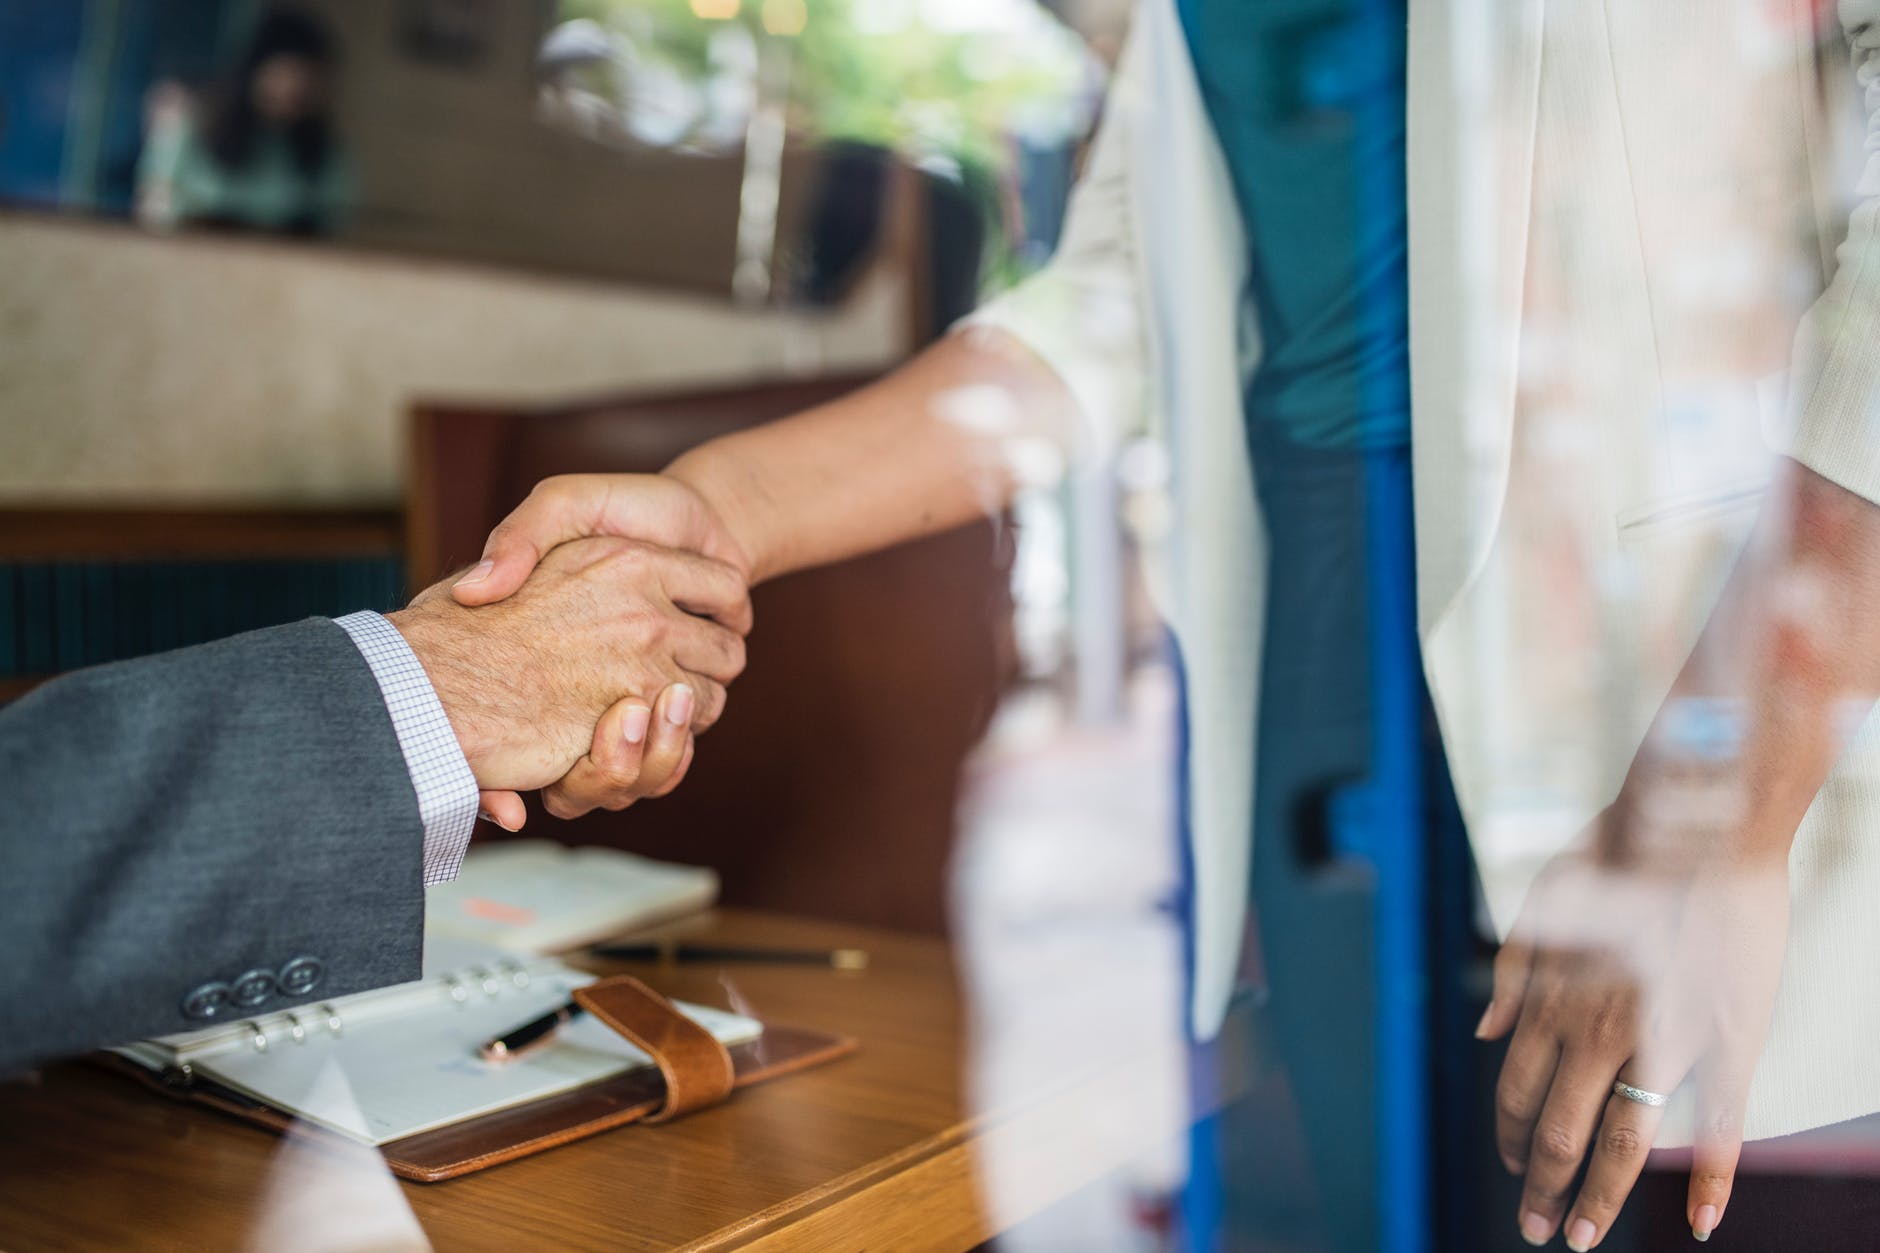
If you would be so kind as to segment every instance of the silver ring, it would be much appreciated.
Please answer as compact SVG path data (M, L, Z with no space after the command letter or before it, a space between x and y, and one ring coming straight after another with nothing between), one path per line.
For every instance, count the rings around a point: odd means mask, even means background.
M1612 1092L1625 1099L1647 1106L1656 1108L1666 1106L1669 1096L1636 1087L1621 1081L1615 1081Z

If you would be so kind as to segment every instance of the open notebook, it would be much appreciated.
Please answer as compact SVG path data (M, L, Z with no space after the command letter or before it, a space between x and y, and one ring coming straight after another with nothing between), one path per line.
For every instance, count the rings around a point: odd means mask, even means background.
M480 1045L566 1003L574 989L595 979L550 958L525 958L489 945L429 934L421 980L214 1028L134 1043L113 1051L153 1072L192 1080L202 1076L249 1098L373 1146L541 1099L653 1064L646 1054L589 1016L576 1017L550 1046L501 1064L480 1060ZM764 1030L757 1020L681 1002L675 1006L728 1046L757 1038Z

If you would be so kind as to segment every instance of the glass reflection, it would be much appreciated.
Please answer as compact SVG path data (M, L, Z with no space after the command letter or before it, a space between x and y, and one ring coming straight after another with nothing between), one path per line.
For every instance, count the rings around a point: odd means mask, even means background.
M832 680L744 743L861 805L865 750L887 741L843 702L942 650L982 662L984 690L892 713L936 736L894 743L959 769L896 805L951 821L944 939L878 938L929 1020L855 986L714 970L661 974L760 1019L781 1006L857 1015L889 1057L925 1059L919 1082L866 1071L822 1104L746 1103L756 1112L675 1136L662 1186L702 1188L710 1235L812 1194L820 1201L939 1146L970 1176L953 1226L1004 1249L1866 1248L1875 1206L1880 1073L1870 1056L1880 979L1880 2L1615 6L1578 0L1143 4L1099 111L1091 55L1055 18L1030 5L724 0L543 5L524 37L529 123L557 141L666 165L727 161L723 288L748 303L839 303L874 239L924 229L950 324L908 363L771 422L718 393L684 412L676 445L627 473L619 427L521 502L464 584L439 583L398 620L487 621L541 604L582 552L713 571L713 592L665 597L673 627L649 643L585 600L532 619L515 655L557 657L568 673L642 649L661 683L691 675L684 697L578 690L553 772L464 762L486 810L548 795L546 818L619 810L684 783L729 797L746 779L707 775L721 697L737 708L751 667L824 664ZM349 230L355 198L333 82L340 40L316 23L265 18L214 90L152 95L138 206L147 222ZM366 1165L279 1149L256 1244L423 1241L414 1206ZM732 908L787 885L838 928L921 872L894 862L897 831L732 882ZM760 662L750 588L801 592L796 656ZM864 592L820 599L785 578L899 549ZM985 535L993 548L950 563L901 546L949 532ZM889 171L918 171L927 216L896 218ZM819 148L821 183L796 201L793 137ZM475 64L475 36L419 40L426 57ZM971 621L989 581L1009 583L1010 621ZM906 589L971 605L936 628ZM1070 154L1095 123L1065 210L1053 198ZM755 1183L727 1165L754 1144L772 1152Z

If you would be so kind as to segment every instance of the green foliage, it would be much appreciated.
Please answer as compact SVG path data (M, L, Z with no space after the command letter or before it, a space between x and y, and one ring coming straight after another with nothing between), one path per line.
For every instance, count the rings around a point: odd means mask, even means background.
M900 0L909 18L894 31L869 31L856 12L885 0L805 0L809 14L800 35L767 35L763 22L764 0L742 0L733 21L744 25L756 39L790 38L795 50L789 105L792 130L809 141L851 140L891 148L915 159L942 154L968 166L999 170L1008 164L1007 139L1015 119L1056 113L1082 89L1086 60L1075 36L1038 12L1019 26L993 30L935 30L919 20L923 0ZM560 19L590 18L630 38L641 56L657 57L695 79L709 74L709 40L722 23L697 18L690 0L560 0Z

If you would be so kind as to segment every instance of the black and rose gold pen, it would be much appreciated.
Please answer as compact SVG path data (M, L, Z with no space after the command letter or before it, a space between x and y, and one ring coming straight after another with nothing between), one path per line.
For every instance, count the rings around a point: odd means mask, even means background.
M585 1012L575 1001L569 1002L481 1046L479 1053L484 1060L494 1062L510 1061L525 1053L535 1050L551 1042L563 1026Z
M850 973L868 968L869 953L856 949L814 950L758 948L666 942L602 944L589 950L592 956L617 960L658 960L685 963L739 963L819 965ZM479 1053L486 1061L505 1062L550 1043L564 1026L586 1011L573 1000L481 1046Z

